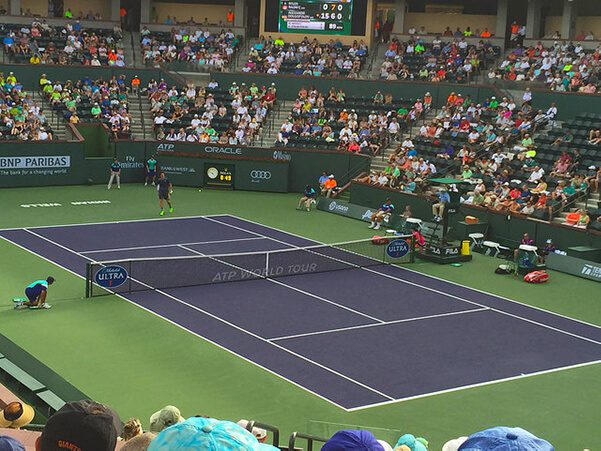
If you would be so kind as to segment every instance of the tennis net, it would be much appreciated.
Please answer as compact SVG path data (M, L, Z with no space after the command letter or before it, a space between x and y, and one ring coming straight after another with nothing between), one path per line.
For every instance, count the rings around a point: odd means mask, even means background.
M398 236L380 239L380 243L371 239L351 241L326 245L320 245L268 251L214 255L197 255L174 257L142 258L93 262L87 263L86 278L86 296L90 297L114 293L128 293L141 291L270 278L276 278L375 266L390 263L400 263L413 262L415 249L413 236Z

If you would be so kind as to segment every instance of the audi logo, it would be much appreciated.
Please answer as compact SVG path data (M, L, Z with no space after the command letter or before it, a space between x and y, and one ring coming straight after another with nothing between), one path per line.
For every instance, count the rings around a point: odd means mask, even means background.
M254 179L263 180L267 180L271 179L272 175L271 172L262 170L252 170L250 173L251 178Z

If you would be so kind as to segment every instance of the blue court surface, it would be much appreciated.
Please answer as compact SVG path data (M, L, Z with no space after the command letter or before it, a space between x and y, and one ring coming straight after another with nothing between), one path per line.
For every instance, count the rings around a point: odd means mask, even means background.
M428 276L397 265L378 264L370 267L232 282L118 293L122 298L231 352L346 410L352 410L601 362L601 328L596 326ZM215 255L285 249L314 245L314 241L229 215L1 230L1 237L82 277L89 262L135 258ZM101 296L86 302L102 302Z

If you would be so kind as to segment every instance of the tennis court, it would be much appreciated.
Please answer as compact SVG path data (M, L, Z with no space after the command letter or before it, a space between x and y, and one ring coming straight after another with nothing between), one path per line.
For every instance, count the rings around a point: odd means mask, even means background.
M327 269L322 272L303 271L280 278L250 278L232 283L211 283L189 286L169 286L165 283L149 288L118 293L123 298L347 410L356 410L376 405L601 362L601 328L579 321L418 273L407 268L370 261L371 265ZM0 235L7 240L83 277L88 263L94 261L159 258L165 262L182 260L170 257L188 257L200 261L202 256L273 251L288 258L290 266L312 263L296 260L295 248L318 245L310 240L229 215L2 230ZM152 268L156 274L177 280L178 273L169 274L169 262L162 266L155 259ZM101 296L86 302L103 302Z

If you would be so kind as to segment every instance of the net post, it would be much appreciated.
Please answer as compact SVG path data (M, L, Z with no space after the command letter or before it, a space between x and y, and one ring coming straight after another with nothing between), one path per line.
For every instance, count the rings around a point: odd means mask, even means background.
M86 278L85 297L90 299L91 295L91 286L92 282L91 278L92 272L92 265L89 261L86 264Z
M265 257L265 273L264 278L266 278L267 279L269 275L269 258L270 252L266 252Z
M131 286L132 276L131 269L132 265L132 261L130 260L128 263L128 293L130 293L130 295L132 291Z
M415 254L416 250L415 246L416 242L415 237L412 233L411 237L410 246L410 263L414 263L415 261Z

